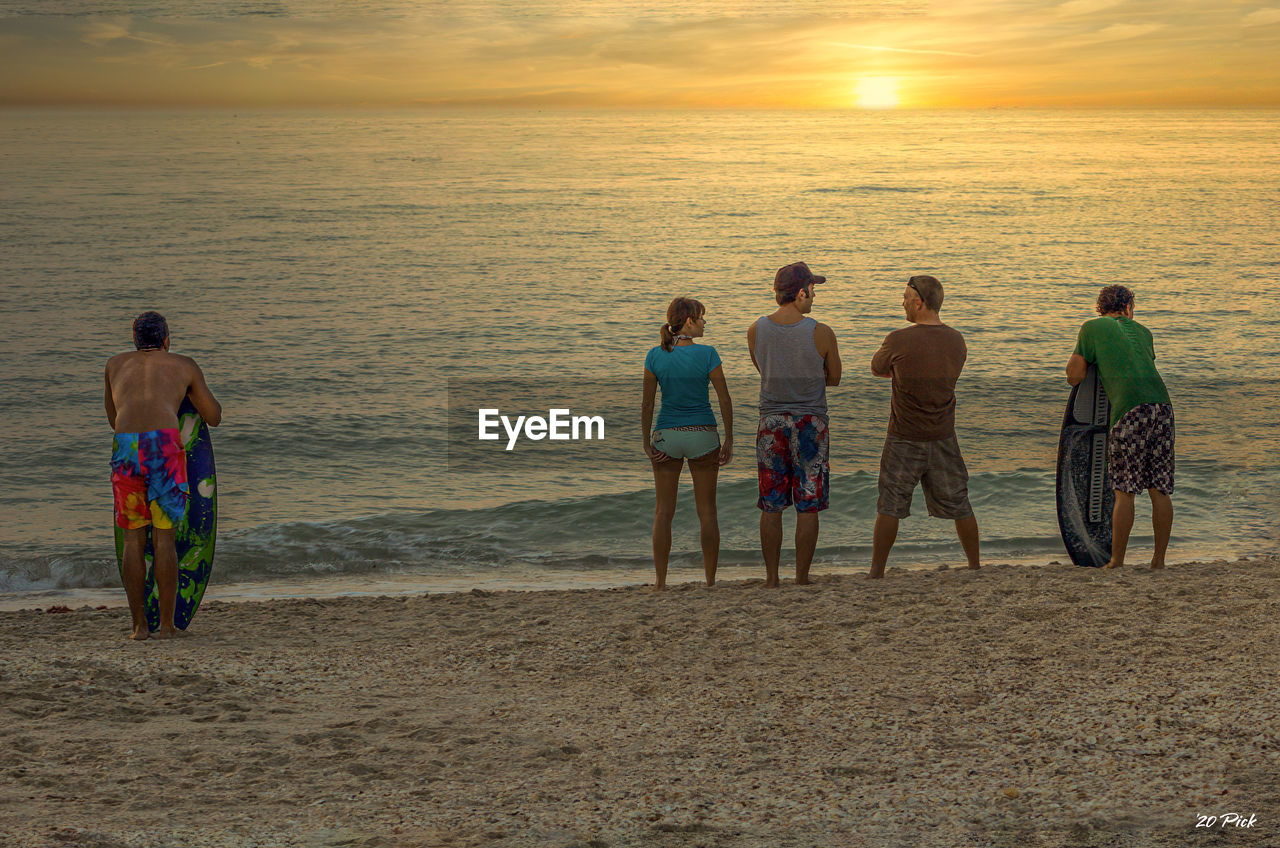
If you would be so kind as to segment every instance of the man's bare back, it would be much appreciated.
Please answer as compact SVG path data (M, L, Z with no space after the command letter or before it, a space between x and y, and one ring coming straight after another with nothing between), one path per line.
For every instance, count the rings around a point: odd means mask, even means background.
M209 426L216 426L221 420L221 408L209 389L198 365L189 357L168 352L167 343L165 348L134 351L118 354L108 361L105 374L106 388L105 404L109 422L116 433L137 433L178 427L177 411L183 399L189 395L195 408Z
M105 412L115 435L112 444L112 484L117 526L123 530L121 569L132 620L132 639L141 641L150 637L145 608L147 567L145 552L149 537L152 542L155 586L159 603L159 638L171 638L178 635L174 620L178 575L175 533L186 513L188 484L176 413L187 396L208 427L220 424L222 408L212 394L198 365L189 357L169 352L170 341L167 322L158 312L145 312L133 322L135 351L118 354L108 361L105 371Z

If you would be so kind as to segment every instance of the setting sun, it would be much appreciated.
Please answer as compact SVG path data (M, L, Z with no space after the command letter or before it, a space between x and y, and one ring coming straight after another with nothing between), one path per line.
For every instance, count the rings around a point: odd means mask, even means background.
M886 109L896 107L899 103L897 79L889 77L869 77L859 80L856 89L856 105L861 108L870 109Z

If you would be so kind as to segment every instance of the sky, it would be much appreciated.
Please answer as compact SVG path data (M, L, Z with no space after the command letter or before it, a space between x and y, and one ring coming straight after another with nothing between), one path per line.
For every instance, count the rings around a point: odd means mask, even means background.
M774 2L640 0L419 0L415 2L346 2L335 0L0 0L0 106L286 107L523 106L542 108L1051 108L1280 107L1280 0L1271 5L1227 0L996 0L828 2Z

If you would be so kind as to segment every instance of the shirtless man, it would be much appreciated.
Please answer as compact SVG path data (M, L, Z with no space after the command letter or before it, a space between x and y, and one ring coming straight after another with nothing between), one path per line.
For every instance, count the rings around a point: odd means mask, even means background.
M170 339L165 317L156 312L145 312L132 323L136 351L117 354L108 361L105 371L105 412L114 434L111 464L116 524L124 530L123 577L132 619L132 640L143 640L150 636L145 616L145 549L148 527L152 527L155 579L159 595L160 623L157 638L171 638L177 635L174 623L177 586L177 560L174 529L183 519L187 502L186 455L179 435L177 412L184 398L189 397L206 424L216 427L221 421L222 408L209 389L198 365L190 357L169 353Z

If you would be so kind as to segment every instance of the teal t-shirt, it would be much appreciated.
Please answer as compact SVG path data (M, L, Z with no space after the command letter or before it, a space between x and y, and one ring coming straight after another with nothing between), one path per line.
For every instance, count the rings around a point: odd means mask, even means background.
M1168 392L1156 369L1152 335L1148 329L1129 318L1103 316L1087 322L1080 329L1075 353L1080 355L1090 364L1095 365L1111 405L1110 425L1114 426L1125 413L1142 404L1170 403Z
M658 346L649 351L645 361L645 369L656 375L661 392L661 406L654 430L680 426L713 425L717 423L709 402L709 374L721 365L721 359L713 346L693 344L675 347L669 352Z

